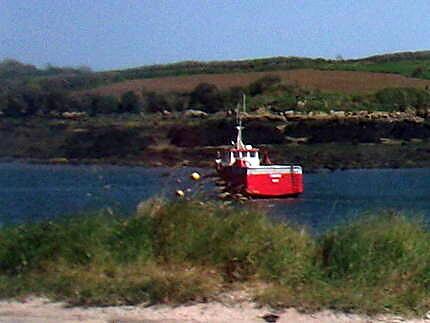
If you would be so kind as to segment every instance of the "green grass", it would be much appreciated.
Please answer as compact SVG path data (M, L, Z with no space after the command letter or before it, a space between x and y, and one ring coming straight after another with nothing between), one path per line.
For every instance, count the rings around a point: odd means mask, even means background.
M413 75L414 71L418 68L422 68L422 74L415 77L426 79L430 79L430 60L426 59L424 60L410 60L402 61L386 62L364 63L341 63L337 66L335 68L339 70L343 70L360 71L370 72L391 73L398 74L409 77Z
M429 280L430 276L430 236L424 223L415 219L410 219L394 213L387 212L379 215L365 216L354 222L340 227L325 234L317 240L317 251L315 255L315 268L318 273L313 281L304 282L299 294L292 286L274 285L269 288L259 295L260 301L269 303L275 306L296 306L312 310L324 308L332 308L338 310L371 313L392 312L410 315L422 314L429 310L430 302Z
M4 228L0 230L0 296L5 297L24 295L30 293L45 294L56 299L64 299L74 304L111 304L166 301L173 303L205 298L229 284L238 281L249 281L261 278L276 281L295 281L303 279L311 267L310 247L311 239L285 226L274 225L262 214L249 211L241 212L215 204L200 204L196 202L163 203L156 200L132 218L111 217L102 214L67 219L57 222L47 222Z
M0 229L0 297L19 297L31 294L42 295L76 304L95 305L135 304L143 302L182 303L197 300L203 301L214 297L220 292L248 285L266 286L255 289L255 297L260 303L280 307L294 306L300 309L312 311L325 308L348 311L371 313L391 312L417 316L430 310L430 235L424 223L388 212L365 217L334 229L318 237L311 237L305 232L280 223L274 223L261 212L247 209L241 210L215 203L192 201L166 202L155 200L150 202L134 216L127 218L109 216L104 214L83 216L54 221L8 227Z

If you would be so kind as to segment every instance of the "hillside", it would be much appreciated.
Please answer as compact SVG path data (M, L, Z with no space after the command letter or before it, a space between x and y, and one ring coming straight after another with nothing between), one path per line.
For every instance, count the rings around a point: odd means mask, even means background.
M0 114L13 118L35 116L55 117L70 112L91 116L130 113L179 112L190 109L202 110L208 114L234 109L243 93L247 94L249 111L265 110L276 113L294 110L299 112L324 111L404 111L408 108L413 108L426 115L430 104L430 52L388 54L353 60L335 60L292 57L278 57L232 61L202 62L189 61L171 64L146 66L116 71L93 72L88 68L61 68L50 66L42 69L10 59L0 62Z
M227 90L233 87L245 87L258 80L266 76L279 76L283 83L298 86L305 89L318 90L325 92L335 92L349 94L362 94L374 92L385 88L398 87L403 87L424 88L430 85L430 80L407 77L400 75L384 73L359 72L349 71L326 71L311 69L295 69L287 71L254 72L242 73L202 74L179 76L174 76L132 80L125 81L99 87L93 90L89 90L81 91L80 94L114 95L119 96L125 92L129 91L133 91L139 94L143 89L148 91L163 92L191 92L199 83L210 83L215 85L221 90Z
M247 59L232 61L217 61L209 62L187 61L169 64L144 66L122 70L112 71L105 73L115 73L118 79L134 79L184 75L205 74L215 74L249 72L277 71L300 69L334 70L361 71L391 73L430 79L430 51L421 51L417 52L404 52L378 55L357 59L339 59L335 60L322 58L288 57L275 57L251 59Z
M87 67L80 67L76 68L47 66L44 70L31 65L22 63L12 59L7 59L0 62L0 84L9 86L11 81L15 81L12 85L16 86L17 81L24 81L17 86L26 83L39 84L45 88L53 88L67 90L78 90L91 89L100 86L132 80L177 76L196 75L267 72L286 71L300 69L308 69L328 71L355 71L398 74L408 77L413 77L430 80L430 51L422 51L418 52L407 52L379 55L356 59L339 59L335 60L319 58L287 57L276 57L227 61L202 62L194 61L187 61L169 64L144 66L120 70L93 72Z

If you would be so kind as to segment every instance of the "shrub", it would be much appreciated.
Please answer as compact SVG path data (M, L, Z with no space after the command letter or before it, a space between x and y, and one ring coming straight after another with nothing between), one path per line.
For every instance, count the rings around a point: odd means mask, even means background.
M32 270L45 268L49 263L64 261L71 264L76 265L88 264L97 257L102 257L106 255L103 244L105 240L110 234L110 219L101 215L91 215L93 216L70 218L57 222L44 222L1 229L0 234L0 273L15 274Z
M382 105L384 108L389 110L398 109L404 110L408 106L418 107L427 106L430 104L430 93L425 90L413 88L389 88L378 91L375 95L375 99L377 103Z
M155 215L154 220L155 234L158 238L154 247L156 254L166 260L178 262L191 262L203 265L209 264L219 268L225 277L229 280L245 279L256 274L273 281L288 282L301 280L308 274L311 267L312 242L307 235L301 235L297 232L281 224L274 225L261 213L247 210L243 211L227 208L220 208L215 205L201 205L195 202L172 203Z
M272 111L277 112L281 112L287 110L291 110L295 108L297 104L297 101L296 96L289 93L285 93L285 94L277 98L272 107L271 108Z
M145 111L150 113L161 112L166 109L167 103L166 99L165 98L162 94L159 94L154 92L150 92L148 93L144 92L143 95L143 103L144 109Z
M335 279L344 279L351 280L365 284L389 284L391 279L399 278L403 275L414 276L427 268L430 260L428 253L430 246L429 235L425 230L422 222L408 220L403 216L389 212L378 216L367 216L353 223L339 228L325 235L321 240L320 245L321 265L328 277Z
M222 98L220 93L217 87L213 84L206 83L202 83L197 85L195 89L190 93L190 105L192 108L195 107L204 110L205 112L212 113L222 110L224 108Z
M65 144L61 147L65 155L69 158L95 158L116 156L121 157L128 155L138 155L150 144L154 142L153 138L149 136L143 136L139 130L135 128L127 128L105 127L106 128L95 129L85 132L81 132L75 133L65 139Z
M121 97L120 101L119 112L123 112L134 113L139 112L140 109L139 98L133 91L129 91L122 94Z
M262 94L270 88L277 84L278 84L282 81L281 80L279 76L269 75L267 75L255 81L249 85L249 93L253 96L257 95Z
M82 99L83 110L87 111L90 115L105 114L109 114L118 112L119 105L119 101L116 97L112 96L91 95Z
M425 73L425 69L422 67L420 66L413 70L413 72L411 74L412 77L418 78L423 77Z

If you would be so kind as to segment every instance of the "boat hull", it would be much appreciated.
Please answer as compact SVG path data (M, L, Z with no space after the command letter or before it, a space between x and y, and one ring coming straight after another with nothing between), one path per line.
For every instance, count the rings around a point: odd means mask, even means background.
M220 175L225 180L234 188L249 196L256 197L288 197L297 196L304 192L303 177L301 166L270 166L248 167L242 167L228 166L220 169Z

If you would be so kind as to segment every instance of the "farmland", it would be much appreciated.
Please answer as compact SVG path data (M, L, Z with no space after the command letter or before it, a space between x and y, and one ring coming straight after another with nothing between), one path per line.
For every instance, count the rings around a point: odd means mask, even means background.
M191 92L199 83L210 83L216 85L219 89L224 90L234 87L244 87L257 80L265 76L279 76L284 83L298 86L302 88L313 90L319 90L325 92L334 92L350 94L364 94L373 92L390 87L405 87L424 88L430 85L430 80L421 79L408 77L396 74L353 71L326 71L311 69L296 69L285 71L252 72L244 73L201 74L180 76L173 76L153 78L130 80L111 84L99 87L92 90L82 91L79 94L89 93L88 94L111 95L120 96L123 92L132 91L139 93L144 89L148 91L162 92Z

